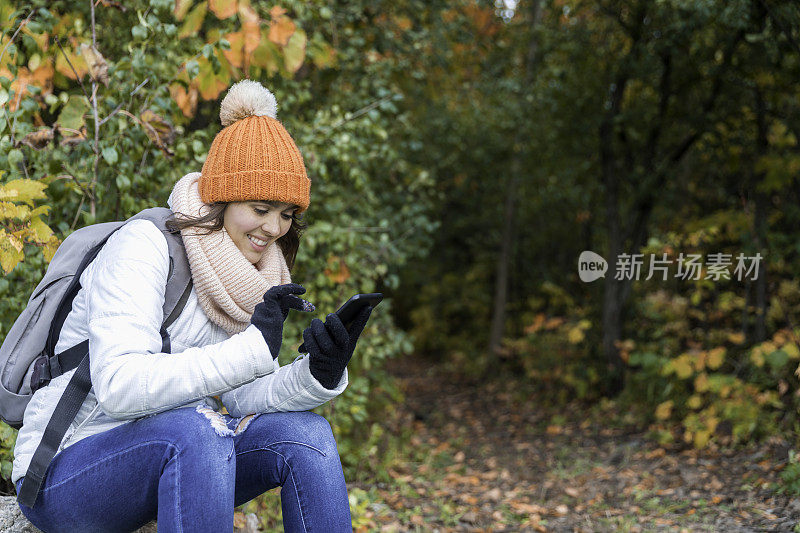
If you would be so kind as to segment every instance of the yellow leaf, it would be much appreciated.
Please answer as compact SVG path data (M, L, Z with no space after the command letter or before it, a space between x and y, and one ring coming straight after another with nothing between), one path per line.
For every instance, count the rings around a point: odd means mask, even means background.
M18 248L18 239L12 235L7 234L4 230L0 229L0 269L1 267L6 275L14 269L14 268L24 257L20 245Z
M692 409L698 409L702 404L702 400L701 396L695 394L690 397L687 401L687 406Z
M702 351L694 355L693 361L693 365L696 371L701 371L705 369L706 363L706 352Z
M655 415L657 419L662 420L666 420L671 416L673 404L673 400L668 400L658 405L655 411Z
M584 340L585 336L582 329L578 326L577 326L570 329L568 333L568 341L573 344L578 344Z
M197 61L200 65L199 74L196 80L199 93L202 98L206 100L213 100L228 86L223 83L221 84L215 71L212 64L203 58Z
M698 375L695 379L694 383L694 387L697 392L706 392L709 388L709 384L708 375L704 372Z
M790 359L796 359L800 358L800 351L795 343L791 342L783 345L782 350L788 355Z
M726 353L726 348L722 347L717 347L712 349L708 352L707 357L706 363L709 369L716 369L720 367L724 360Z
M705 447L710 439L712 431L706 429L702 430L699 430L694 433L694 437L693 441L695 447L699 449Z
M757 346L752 349L750 356L751 361L755 366L759 367L759 368L763 366L765 361L764 356L763 350L761 346Z
M694 372L692 362L693 359L690 354L683 354L669 362L669 368L677 374L678 378L685 379L691 376Z
M740 332L735 332L737 333L732 333L728 334L728 340L733 343L736 344L742 344L745 340L745 336L744 334Z
M42 250L45 261L49 263L52 259L56 252L61 242L55 235L51 235L51 237Z
M42 205L32 210L30 214L31 217L36 217L48 214L51 208L51 206L47 205Z
M19 205L9 202L0 202L0 219L7 220L13 219L26 220L30 214L30 209L24 205Z
M52 229L39 218L36 217L31 220L31 228L34 232L36 242L43 243L47 242L52 234Z
M12 198L17 202L25 202L33 207L33 200L45 198L44 188L46 189L47 185L39 181L28 179L17 179L0 186L0 199L5 199Z
M18 252L22 252L23 248L23 243L16 235L12 234L7 234L8 243Z

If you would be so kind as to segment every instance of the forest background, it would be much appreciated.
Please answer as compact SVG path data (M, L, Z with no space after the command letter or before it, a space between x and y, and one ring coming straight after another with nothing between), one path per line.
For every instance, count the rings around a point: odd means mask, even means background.
M60 241L77 228L97 222L124 219L145 208L164 204L174 183L186 173L199 170L219 126L219 103L231 83L246 78L259 80L276 94L280 118L302 150L312 183L312 200L293 278L304 284L320 312L329 312L353 293L381 291L388 295L360 343L347 394L319 410L332 422L348 479L391 481L388 465L406 442L383 424L403 396L385 367L388 360L416 355L482 380L519 375L523 393L560 405L576 401L587 408L601 404L641 427L660 445L729 449L780 434L797 446L800 348L800 262L798 174L800 167L800 6L781 0L705 0L349 1L149 0L0 2L0 170L0 339L6 334L37 284ZM604 278L582 282L577 261L583 251L593 251L609 262ZM281 361L290 362L308 318L295 316L289 321ZM3 425L0 469L8 492L15 431ZM800 491L800 463L786 468L785 489Z

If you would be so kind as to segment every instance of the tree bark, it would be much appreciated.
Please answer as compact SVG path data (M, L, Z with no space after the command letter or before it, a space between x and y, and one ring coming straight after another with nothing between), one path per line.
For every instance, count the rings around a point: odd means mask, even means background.
M495 354L499 352L505 327L505 314L508 297L508 273L511 262L516 233L516 222L517 200L520 178L524 170L523 158L526 152L519 148L524 139L524 130L520 127L515 131L512 160L510 166L510 175L507 182L504 205L504 219L501 240L501 246L497 261L491 326L489 341L489 352ZM530 4L530 38L522 81L523 90L527 90L533 82L538 55L539 43L535 31L540 24L542 16L541 0L533 0ZM524 102L520 102L520 106L524 106Z
M755 178L753 185L754 207L754 226L755 248L762 258L766 256L767 221L768 197L757 189L758 185L762 180L763 174L754 174ZM766 340L766 328L767 294L766 273L763 265L759 265L759 276L754 280L755 290L755 324L753 330L753 341L758 343ZM757 127L756 152L754 162L767 153L769 143L767 137L766 108L763 96L757 87L755 93L755 100Z

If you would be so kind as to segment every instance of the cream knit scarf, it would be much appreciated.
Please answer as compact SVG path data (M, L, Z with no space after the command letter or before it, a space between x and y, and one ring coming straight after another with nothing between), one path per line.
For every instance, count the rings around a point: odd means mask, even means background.
M273 286L291 282L290 274L284 257L277 243L270 244L259 262L254 265L243 255L224 228L207 234L208 230L189 227L181 231L187 254L194 286L200 304L209 318L231 335L242 331L248 326L256 304L263 300L264 293ZM201 201L198 186L200 172L192 172L180 179L173 189L168 203L173 212L195 217L207 214L210 207Z

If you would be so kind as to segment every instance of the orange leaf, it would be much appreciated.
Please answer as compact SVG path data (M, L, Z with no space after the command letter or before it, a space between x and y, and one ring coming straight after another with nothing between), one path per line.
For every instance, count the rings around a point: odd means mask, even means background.
M330 256L327 261L328 265L324 272L329 279L335 283L342 283L348 280L351 274L343 259L337 256Z
M244 52L249 56L259 45L261 38L260 28L258 22L248 22L243 22L242 31L244 38Z
M239 3L239 17L242 24L251 23L259 24L260 19L255 9L243 2Z
M277 5L270 9L270 17L274 19L278 18L284 15L287 11L283 8Z
M269 39L273 42L282 46L288 44L289 40L294 33L296 29L294 22L288 17L283 15L277 17L273 17L270 22ZM274 7L272 11L277 10Z
M233 65L238 68L242 68L244 63L243 47L244 45L244 37L243 32L239 32L231 33L224 36L230 43L230 49L222 51L225 58Z
M183 20L188 10L191 6L193 0L176 0L174 9L173 13L176 20L179 21Z
M220 19L225 19L235 15L238 9L237 0L208 0L208 9L212 12Z
M64 47L64 52L63 54L59 48L59 52L56 56L56 69L59 73L72 80L82 79L84 75L88 72L88 67L82 55L73 51L75 47ZM77 77L76 77L72 67L74 68L77 73ZM69 63L65 57L65 53L69 61ZM70 62L72 66L70 67Z
M186 117L193 117L196 112L198 92L195 86L191 86L188 90L179 84L175 83L169 86L171 96Z

